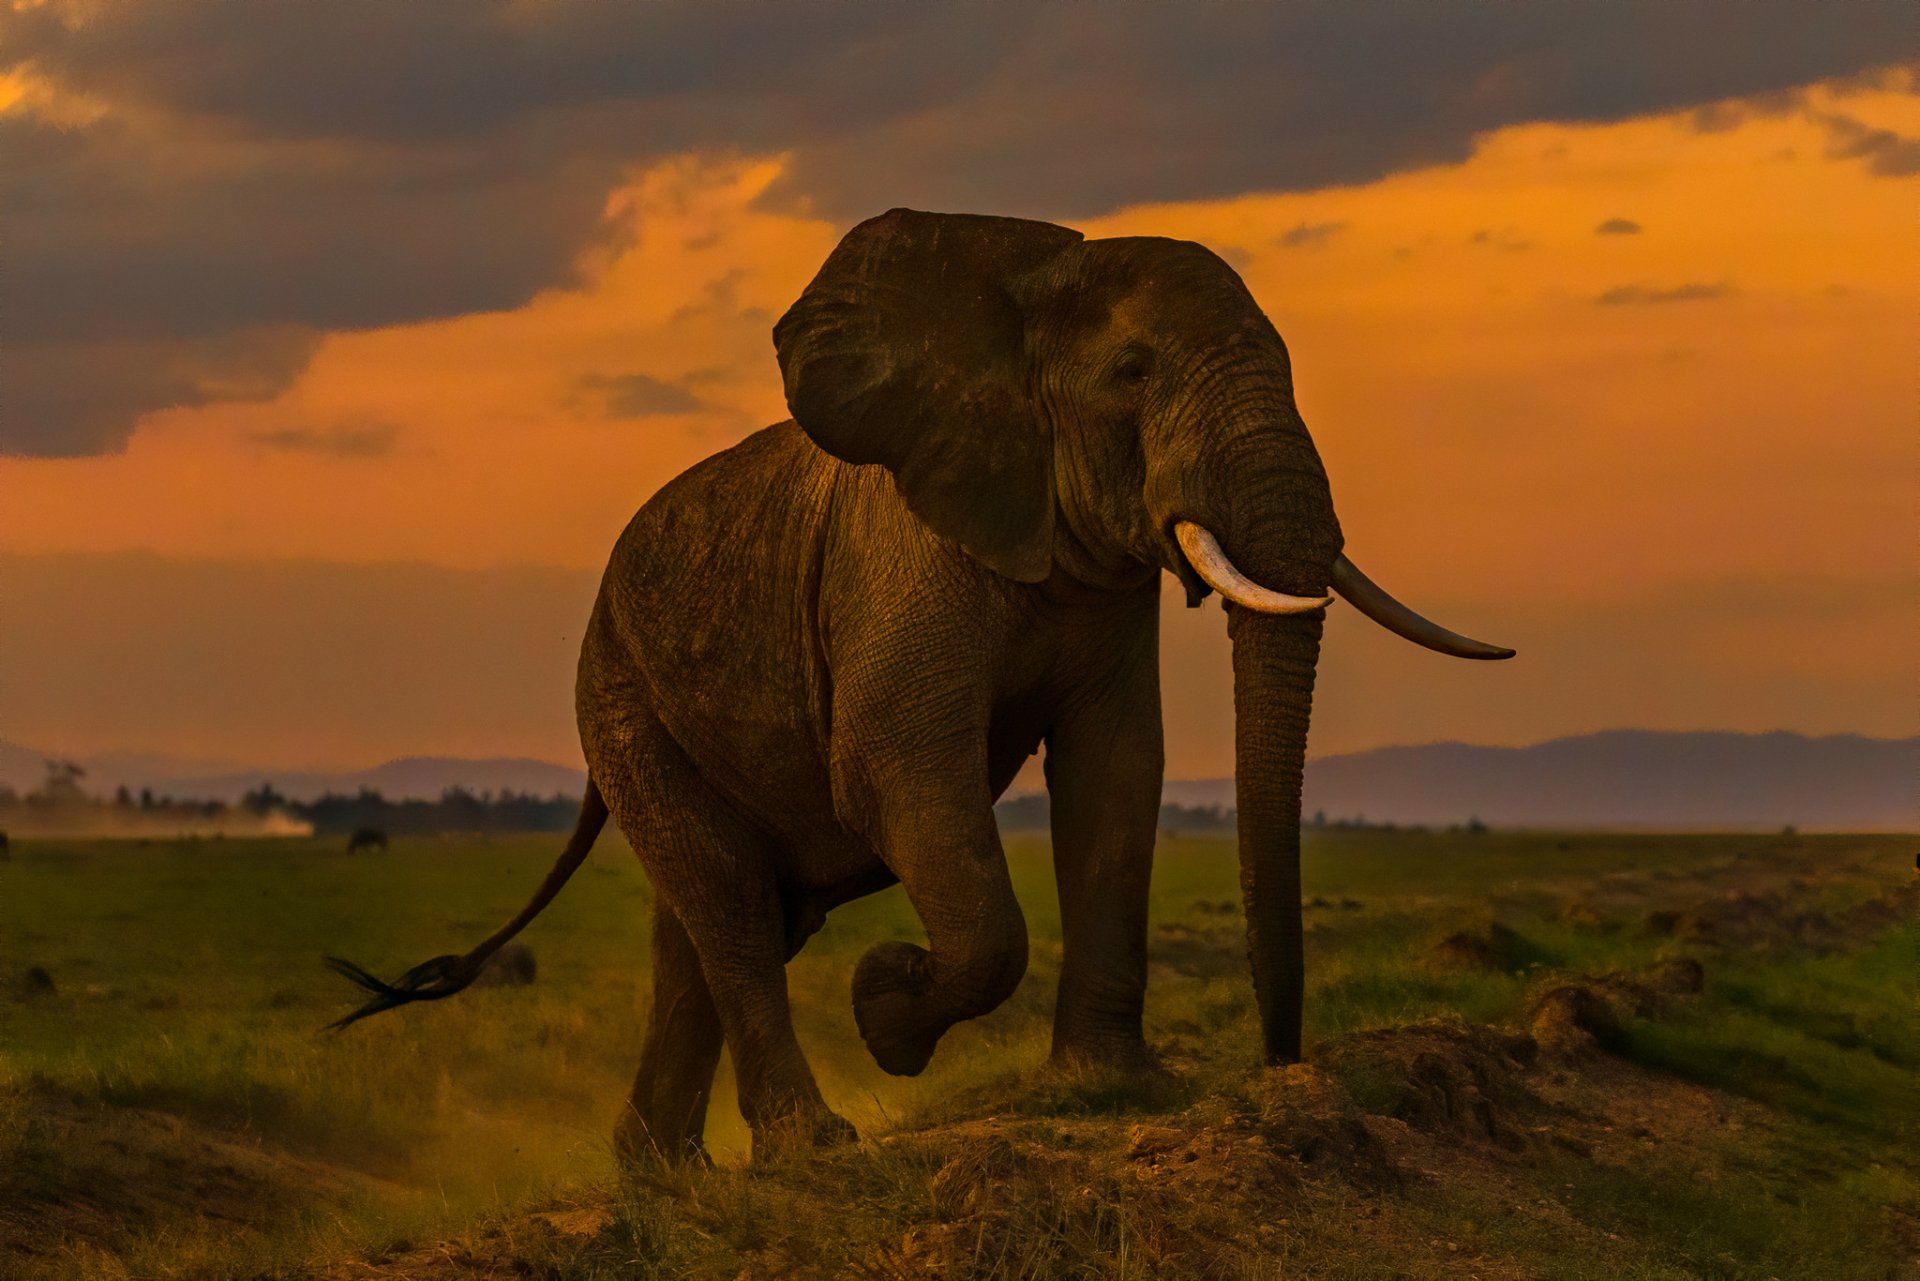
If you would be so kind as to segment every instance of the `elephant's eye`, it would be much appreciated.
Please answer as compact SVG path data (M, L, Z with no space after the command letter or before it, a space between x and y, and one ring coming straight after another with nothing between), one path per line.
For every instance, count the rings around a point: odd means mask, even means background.
M1152 374L1152 353L1139 349L1131 349L1121 356L1114 368L1114 376L1118 381L1128 384L1141 384L1147 381Z

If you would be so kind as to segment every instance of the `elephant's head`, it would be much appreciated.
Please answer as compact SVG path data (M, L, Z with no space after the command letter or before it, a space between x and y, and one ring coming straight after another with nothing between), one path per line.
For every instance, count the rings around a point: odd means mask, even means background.
M1180 578L1193 605L1214 589L1227 599L1235 669L1237 792L1250 955L1269 1061L1298 1058L1302 977L1298 821L1304 750L1324 608L1335 591L1377 622L1425 646L1467 658L1505 658L1512 653L1448 632L1397 603L1347 561L1325 471L1294 403L1286 346L1237 275L1219 256L1192 242L1155 238L1086 239L1073 230L1035 221L893 210L850 231L774 332L789 403L798 425L825 451L848 462L888 467L906 504L928 525L1004 576L1033 583L1058 576L1097 586L1139 585L1164 568Z

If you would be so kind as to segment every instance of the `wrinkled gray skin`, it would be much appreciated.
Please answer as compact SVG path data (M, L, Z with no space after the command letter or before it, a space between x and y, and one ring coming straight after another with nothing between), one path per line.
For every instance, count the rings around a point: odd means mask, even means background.
M1321 596L1343 542L1322 465L1295 407L1286 347L1232 268L1201 245L1152 237L1094 240L1046 223L896 210L853 229L774 332L793 420L766 429L675 478L641 509L616 544L583 644L576 707L592 785L570 850L523 915L466 958L438 958L390 989L343 961L335 966L384 997L351 1017L454 991L565 882L610 810L655 887L653 1016L619 1143L628 1154L697 1155L717 1056L727 1046L755 1143L842 1140L852 1129L826 1106L793 1031L783 968L834 907L900 881L927 931L928 946L880 943L860 958L851 985L859 1030L877 1063L892 1074L919 1073L948 1027L998 1007L1024 975L1029 945L991 809L1025 760L1044 745L1065 949L1053 1031L1053 1060L1148 1073L1156 1064L1142 1037L1148 883L1164 767L1157 648L1158 576L1173 571L1196 603L1207 593L1170 535L1175 520L1199 521L1254 581L1287 594ZM1294 1060L1300 1052L1299 796L1322 614L1269 616L1232 607L1242 859L1253 971L1269 1061Z

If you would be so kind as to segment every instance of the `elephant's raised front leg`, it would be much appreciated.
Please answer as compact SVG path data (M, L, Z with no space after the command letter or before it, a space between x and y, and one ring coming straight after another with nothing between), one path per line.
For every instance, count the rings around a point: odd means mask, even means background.
M1055 1012L1052 1058L1056 1065L1150 1071L1158 1067L1143 1038L1142 1021L1147 974L1147 909L1163 773L1163 744L1157 668L1157 631L1148 626L1130 646L1111 650L1112 674L1087 695L1072 702L1048 737L1045 766L1051 806L1053 850L1063 933L1063 963Z
M856 967L852 988L857 1027L878 1065L894 1075L916 1075L926 1066L940 1037L954 1024L995 1010L1014 991L1026 971L1028 952L1025 920L1014 894L993 817L987 780L984 730L955 733L950 729L937 733L888 733L885 751L849 764L861 827L904 888L928 935L928 948L894 940L868 949Z
M879 1066L894 1075L916 1075L926 1066L940 1037L956 1023L991 1012L1011 995L1025 973L1028 957L1026 928L980 781L971 807L951 803L955 798L923 793L920 805L908 800L905 808L919 813L888 825L885 858L902 883L928 934L928 948L897 941L875 945L860 958L853 979L854 1010L859 1031Z

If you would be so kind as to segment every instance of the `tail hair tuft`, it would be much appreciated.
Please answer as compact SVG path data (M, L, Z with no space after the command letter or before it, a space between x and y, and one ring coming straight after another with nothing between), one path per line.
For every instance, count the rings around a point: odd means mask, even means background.
M412 1002L442 999L456 994L470 985L477 973L478 967L471 965L468 957L448 955L434 958L412 968L395 984L389 985L354 963L339 957L328 956L323 959L329 968L360 987L375 994L375 999L328 1025L324 1030L337 1031L359 1020Z

